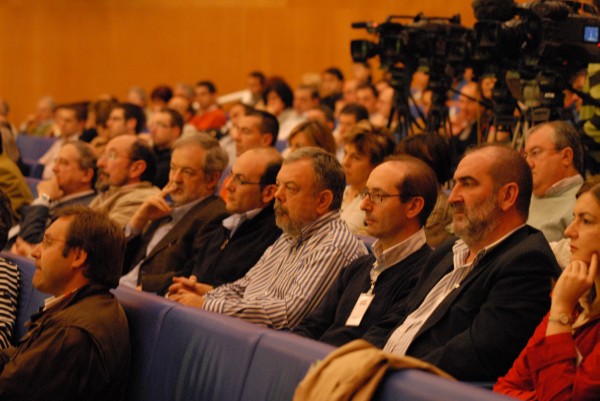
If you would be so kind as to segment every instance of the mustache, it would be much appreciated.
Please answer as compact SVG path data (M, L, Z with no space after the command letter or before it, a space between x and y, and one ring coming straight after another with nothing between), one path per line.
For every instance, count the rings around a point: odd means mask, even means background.
M280 202L281 201L275 200L274 206L274 210L276 214L281 215L286 215L288 214L288 210L284 207L283 207Z

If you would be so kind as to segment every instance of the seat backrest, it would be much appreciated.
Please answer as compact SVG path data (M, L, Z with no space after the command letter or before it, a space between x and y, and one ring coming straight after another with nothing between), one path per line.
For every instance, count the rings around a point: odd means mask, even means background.
M38 311L40 307L44 305L44 300L50 296L37 290L33 287L32 280L35 270L35 265L34 261L11 253L3 251L0 255L6 259L11 261L17 265L20 273L20 284L17 305L17 314L11 343L16 344L21 337L27 332L25 325L30 319L32 315Z
M242 400L292 400L296 386L302 381L309 368L315 361L324 359L327 355L334 350L333 346L304 338L294 334L270 330L267 334L261 337L250 367L243 389Z
M36 160L40 158L52 145L57 139L53 137L40 137L22 134L17 136L16 141L17 146L20 152L23 159L32 159Z

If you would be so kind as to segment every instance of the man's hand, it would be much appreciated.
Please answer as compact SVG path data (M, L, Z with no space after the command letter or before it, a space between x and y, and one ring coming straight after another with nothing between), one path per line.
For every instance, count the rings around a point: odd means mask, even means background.
M146 199L136 211L129 223L129 225L132 229L141 231L149 221L158 219L168 215L172 212L172 208L164 198L175 189L175 185L172 185L170 181L162 190L160 194L156 196L152 196Z
M60 188L58 184L56 174L51 179L42 181L38 183L37 188L38 194L44 193L49 196L51 200L59 199L65 194Z
M202 307L205 301L205 297L194 293L185 293L179 294L170 295L169 298L183 305L199 308L203 308Z
M195 294L199 296L202 296L213 289L213 287L207 284L202 283L198 283L196 276L192 275L188 278L182 277L173 277L173 284L169 287L168 294L168 298L172 299L172 295L180 295L188 293Z

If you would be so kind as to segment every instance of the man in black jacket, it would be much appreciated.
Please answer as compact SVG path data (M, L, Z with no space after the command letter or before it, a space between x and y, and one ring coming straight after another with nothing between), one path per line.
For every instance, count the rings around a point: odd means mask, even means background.
M204 230L199 236L199 241L202 245L195 258L186 265L181 273L184 277L176 277L170 293L182 303L192 303L200 297L197 293L185 289L193 289L204 283L214 287L240 279L257 262L264 252L281 235L281 230L276 226L273 205L274 196L276 189L275 180L282 163L282 157L273 147L250 149L239 156L232 168L231 177L226 186L228 193L226 209L233 214L223 221L222 225L214 229ZM191 274L191 278L184 278Z
M361 336L396 304L404 301L418 280L425 261L431 252L425 238L424 225L436 202L437 194L437 182L433 170L423 162L410 156L401 156L385 162L372 171L364 189L360 194L363 198L361 205L366 214L365 221L368 233L377 239L372 248L375 255L362 256L344 269L317 309L307 316L293 331L298 334L335 345L342 345Z
M422 276L405 305L400 305L363 337L395 354L417 357L436 365L460 380L479 381L494 381L508 370L549 308L551 280L559 274L559 267L542 233L526 225L532 189L531 171L522 156L510 148L498 145L487 145L468 151L459 164L454 176L455 186L449 197L449 203L454 210L453 227L458 239L450 239L433 252L424 267Z

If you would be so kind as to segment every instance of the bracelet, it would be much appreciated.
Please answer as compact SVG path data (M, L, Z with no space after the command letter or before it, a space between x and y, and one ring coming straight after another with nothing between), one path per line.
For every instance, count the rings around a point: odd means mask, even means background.
M549 315L548 320L548 322L554 322L558 323L562 325L569 325L573 324L571 316L565 313L556 313L558 314L553 314Z

